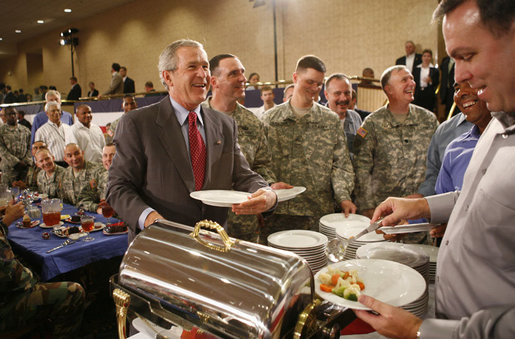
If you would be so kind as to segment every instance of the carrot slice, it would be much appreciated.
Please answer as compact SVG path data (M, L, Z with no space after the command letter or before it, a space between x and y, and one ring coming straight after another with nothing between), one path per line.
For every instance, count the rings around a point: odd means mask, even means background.
M325 292L332 292L332 289L335 287L330 285L321 284L320 287L321 290Z
M339 274L335 274L331 277L331 281L333 285L337 285L338 280L340 277L340 275Z
M364 290L365 288L365 287L364 283L363 283L359 281L357 281L356 284L358 284L360 288L360 290Z

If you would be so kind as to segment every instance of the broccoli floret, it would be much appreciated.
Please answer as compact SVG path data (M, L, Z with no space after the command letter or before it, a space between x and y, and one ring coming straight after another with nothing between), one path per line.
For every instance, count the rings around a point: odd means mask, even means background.
M344 292L346 288L347 287L341 286L343 287L335 288L331 292L341 297L344 297Z

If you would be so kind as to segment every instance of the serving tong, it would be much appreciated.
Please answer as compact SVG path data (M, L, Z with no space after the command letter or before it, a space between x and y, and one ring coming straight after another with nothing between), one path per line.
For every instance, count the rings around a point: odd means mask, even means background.
M63 243L58 246L51 249L46 252L49 253L50 253L56 250L64 247L71 244L75 243L77 241L70 239L68 239L63 242Z

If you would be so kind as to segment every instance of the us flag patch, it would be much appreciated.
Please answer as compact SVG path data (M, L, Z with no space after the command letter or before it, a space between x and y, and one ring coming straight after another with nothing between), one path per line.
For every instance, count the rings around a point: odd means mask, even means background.
M365 137L368 133L368 131L362 127L360 127L357 131L356 133L362 137L362 138L366 138Z

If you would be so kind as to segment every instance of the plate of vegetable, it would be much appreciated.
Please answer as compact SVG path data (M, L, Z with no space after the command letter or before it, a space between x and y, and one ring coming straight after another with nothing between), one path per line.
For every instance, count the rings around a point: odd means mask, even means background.
M378 259L356 259L339 262L325 267L315 275L315 291L323 299L345 307L353 309L371 310L357 301L362 293L394 306L403 306L415 301L422 296L426 289L426 281L417 271L405 265L393 261Z

